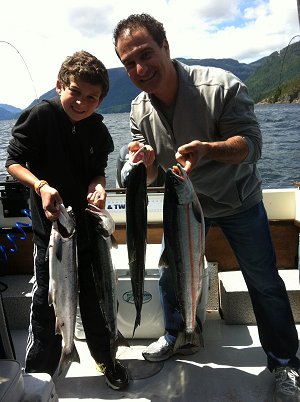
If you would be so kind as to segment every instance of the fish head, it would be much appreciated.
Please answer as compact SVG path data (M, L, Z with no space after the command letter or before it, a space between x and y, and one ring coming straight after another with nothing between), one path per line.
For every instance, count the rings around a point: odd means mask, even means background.
M132 164L143 163L146 165L147 165L147 151L145 146L143 146L137 151L133 154L129 156L129 160Z
M133 154L129 155L129 159L128 160L124 165L121 171L121 182L124 187L127 187L129 178L132 171L138 167L138 166L143 165L147 168L147 155L146 148L145 146L141 148L138 151Z
M71 237L75 232L75 225L76 227L74 213L71 206L70 208L70 206L66 208L63 204L59 204L60 213L59 217L56 223L56 227L57 231L61 234L62 237L67 238Z
M165 188L165 192L173 193L172 196L176 201L177 204L186 204L190 202L193 198L194 190L191 182L185 169L178 163L178 164L168 169L166 173Z
M89 204L85 210L88 216L95 221L95 222L98 226L99 230L104 237L108 237L112 235L112 234L115 230L115 223L112 217L107 210L98 208L95 205Z

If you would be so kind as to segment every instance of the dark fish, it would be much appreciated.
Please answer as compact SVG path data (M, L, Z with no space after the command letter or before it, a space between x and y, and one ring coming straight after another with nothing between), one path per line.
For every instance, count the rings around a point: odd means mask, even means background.
M64 371L71 362L81 362L74 342L74 335L76 318L77 300L78 285L77 278L77 256L76 237L75 222L71 206L66 209L62 204L60 207L60 215L59 220L52 223L52 227L49 244L49 305L53 304L56 318L56 333L62 334L63 340L63 346L62 353L57 373L59 375Z
M141 148L127 165L129 168L126 174L126 178L123 182L126 189L126 231L128 258L131 281L133 295L136 312L136 317L133 332L133 337L136 329L141 324L141 312L143 303L144 289L145 265L147 237L147 205L148 201L147 194L147 177L146 166L143 160L135 162L136 158L144 152L144 148Z
M166 173L163 213L164 237L164 243L165 247L160 262L160 266L168 266L172 271L172 277L177 298L184 325L184 330L178 334L175 346L176 349L183 345L190 344L198 346L203 344L202 334L197 324L196 315L197 306L201 298L204 266L205 238L204 219L201 206L192 184L185 171L179 164L172 169L168 169Z
M96 290L100 307L105 318L106 324L110 334L110 343L113 362L115 358L117 347L121 345L129 346L128 342L117 329L117 311L118 305L116 288L117 282L117 278L111 255L112 246L116 247L116 243L113 234L115 226L112 216L106 210L102 210L92 205L88 205L86 212L90 240L92 253L92 266Z

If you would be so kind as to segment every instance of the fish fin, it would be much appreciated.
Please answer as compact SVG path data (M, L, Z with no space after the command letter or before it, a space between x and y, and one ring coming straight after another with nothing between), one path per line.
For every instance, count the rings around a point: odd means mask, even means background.
M66 348L63 348L59 364L58 366L57 375L60 376L61 374L66 372L72 362L75 362L80 363L80 359L75 343L73 343L73 345L72 350L68 354L65 349Z
M159 259L158 266L160 268L168 268L169 266L169 264L167 254L165 248L162 251L162 252Z
M118 329L118 331L117 346L121 346L130 347L130 345L128 341L122 334Z
M55 328L55 334L60 334L60 335L62 334L61 327L62 326L57 318L56 317Z
M60 237L57 241L56 254L55 253L57 260L61 262L62 260L62 240Z
M50 290L48 293L48 303L50 307L53 303L52 293Z
M116 249L118 248L118 244L116 238L112 235L111 234L111 239L112 247Z

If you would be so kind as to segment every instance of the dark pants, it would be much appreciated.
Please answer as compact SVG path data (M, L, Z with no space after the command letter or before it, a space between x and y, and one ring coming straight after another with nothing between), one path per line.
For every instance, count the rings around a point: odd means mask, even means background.
M49 306L48 300L49 280L49 266L46 257L47 250L34 245L34 282L32 290L32 302L31 307L29 333L26 351L26 361L25 372L46 372L53 375L58 365L61 354L62 344L62 336L55 334L55 316L53 306ZM78 256L79 303L82 321L86 337L86 341L92 356L96 362L105 363L111 361L110 352L110 342L109 333L105 325L105 321L99 306L91 267L90 256L89 252L81 253Z
M284 283L278 273L276 266L275 254L272 243L267 216L262 202L244 212L231 216L214 219L205 219L207 233L211 224L216 223L222 229L232 248L237 258L250 295L257 324L261 344L268 357L268 367L270 371L281 364L275 359L289 359L289 365L299 370L300 363L296 355L298 348L298 336ZM162 269L160 283L160 289L165 321L166 333L174 336L183 325L171 280L169 269Z

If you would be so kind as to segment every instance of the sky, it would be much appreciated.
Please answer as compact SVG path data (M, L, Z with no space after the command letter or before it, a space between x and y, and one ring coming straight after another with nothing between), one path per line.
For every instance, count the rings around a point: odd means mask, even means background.
M209 58L232 58L245 63L250 63L281 49L287 46L293 37L300 34L297 10L297 0L139 0L53 0L49 1L37 0L8 0L1 3L0 24L0 104L7 104L20 108L25 108L35 99L55 87L58 71L64 59L78 50L85 50L95 55L109 68L122 66L115 53L112 41L112 33L117 23L131 14L147 12L163 23L166 30L172 58L178 57L202 59ZM298 36L293 41L299 41Z

